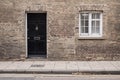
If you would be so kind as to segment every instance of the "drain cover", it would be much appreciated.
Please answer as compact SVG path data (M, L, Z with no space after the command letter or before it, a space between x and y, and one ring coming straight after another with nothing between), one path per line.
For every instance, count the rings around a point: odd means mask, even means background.
M44 67L44 65L38 64L33 64L35 65L31 65L31 67Z

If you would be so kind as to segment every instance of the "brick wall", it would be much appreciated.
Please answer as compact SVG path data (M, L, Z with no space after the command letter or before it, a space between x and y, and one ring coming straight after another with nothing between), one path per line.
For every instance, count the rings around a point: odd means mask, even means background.
M0 51L0 58L3 59L22 59L26 57L26 18L25 13L28 12L47 12L47 56L49 60L120 60L120 19L120 10L119 12L120 5L120 1L116 0L32 0L0 0ZM85 11L83 10L100 11L98 10L103 11L103 35L102 39L80 39L79 36L79 11Z

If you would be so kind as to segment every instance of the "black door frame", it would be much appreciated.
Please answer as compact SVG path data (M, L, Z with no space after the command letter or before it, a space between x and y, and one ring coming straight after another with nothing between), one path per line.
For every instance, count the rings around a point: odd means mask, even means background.
M25 23L26 29L26 58L30 57L29 56L28 49L28 32L27 29L28 31L28 27L27 18L29 13L42 13L40 14L45 13L46 15L46 53L45 57L47 57L47 12L26 12L25 16L26 20L25 18L26 22L25 21L26 25Z

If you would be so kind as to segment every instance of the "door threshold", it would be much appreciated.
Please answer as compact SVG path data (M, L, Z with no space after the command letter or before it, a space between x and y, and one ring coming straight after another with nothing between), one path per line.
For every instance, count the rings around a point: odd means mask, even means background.
M46 61L47 59L46 55L29 55L27 59L25 60L32 61Z
M46 55L29 55L28 58L46 58Z

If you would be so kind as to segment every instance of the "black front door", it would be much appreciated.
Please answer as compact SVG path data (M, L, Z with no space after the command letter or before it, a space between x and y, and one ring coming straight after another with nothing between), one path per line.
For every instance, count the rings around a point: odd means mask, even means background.
M27 42L28 46L27 44L28 50L28 56L39 56L46 55L46 13L28 13L27 16L27 36L28 42L27 40L28 44Z

